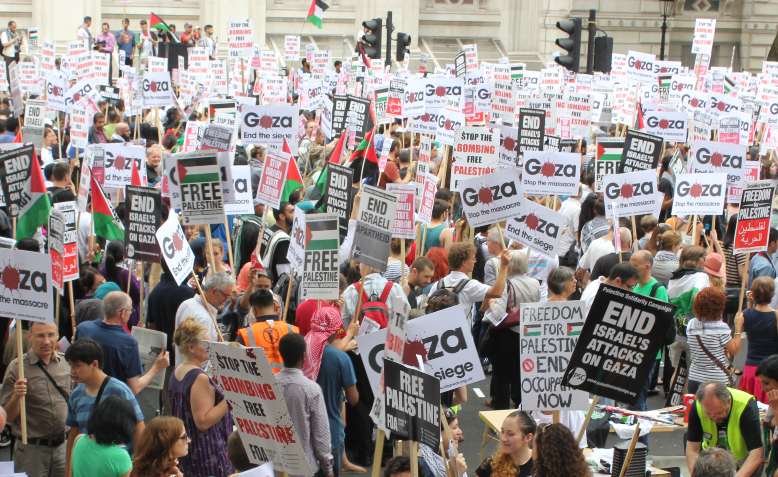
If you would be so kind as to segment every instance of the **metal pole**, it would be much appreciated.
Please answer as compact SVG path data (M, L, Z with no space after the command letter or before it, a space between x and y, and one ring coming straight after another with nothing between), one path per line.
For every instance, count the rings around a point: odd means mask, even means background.
M391 66L392 62L391 50L392 38L392 34L394 30L392 19L392 11L387 11L386 22L386 49L385 66Z
M593 74L594 60L594 46L596 30L596 10L594 9L589 9L588 27L587 25L588 31L587 56L586 71L587 74Z
M664 62L665 56L665 45L666 41L667 23L667 15L663 10L663 22L661 28L661 35L660 56L660 60Z

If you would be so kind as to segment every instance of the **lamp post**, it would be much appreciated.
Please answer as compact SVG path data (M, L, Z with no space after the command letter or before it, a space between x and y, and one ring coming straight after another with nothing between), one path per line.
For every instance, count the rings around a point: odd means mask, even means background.
M665 51L667 26L667 17L672 13L674 5L674 0L659 0L662 12L662 18L663 20L661 28L660 60L664 61L665 57Z

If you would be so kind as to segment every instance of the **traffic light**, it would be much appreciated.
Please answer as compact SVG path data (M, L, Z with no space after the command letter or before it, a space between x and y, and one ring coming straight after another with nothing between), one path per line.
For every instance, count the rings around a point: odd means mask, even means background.
M381 43L383 20L382 18L375 18L371 20L367 20L362 22L365 32L361 38L360 41L363 45L366 56L373 59L378 59L382 57L381 50Z
M581 43L582 23L581 18L572 18L567 20L561 20L556 23L556 27L567 34L569 38L557 38L555 44L568 53L558 56L554 61L572 72L578 72L579 68Z
M606 36L595 37L594 46L594 65L593 70L604 73L610 73L613 47L613 38Z
M396 61L400 62L404 61L405 54L410 51L411 39L411 35L403 32L398 32L396 40L397 43L396 48Z

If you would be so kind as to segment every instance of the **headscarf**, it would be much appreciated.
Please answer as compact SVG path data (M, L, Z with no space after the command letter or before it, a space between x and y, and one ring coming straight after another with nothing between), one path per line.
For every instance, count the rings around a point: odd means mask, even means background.
M339 309L332 306L323 306L316 311L312 316L310 332L304 337L306 344L306 352L303 370L304 375L310 379L316 382L320 370L323 353L330 337L342 329L343 323Z
M110 281L106 281L97 288L94 294L94 298L101 300L109 293L115 291L121 291L121 289L117 283Z

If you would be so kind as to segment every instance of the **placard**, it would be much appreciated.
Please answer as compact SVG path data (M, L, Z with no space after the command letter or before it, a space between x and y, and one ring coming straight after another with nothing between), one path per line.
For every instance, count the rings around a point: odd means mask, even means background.
M176 164L181 195L181 208L185 225L197 225L220 224L224 219L224 210L221 187L221 181L216 153L211 154L202 152L194 152L178 156Z
M650 110L646 112L644 116L645 127L642 130L648 133L661 137L665 142L686 143L688 128L689 116L686 112Z
M244 19L229 21L228 34L228 49L230 58L249 58L253 55L254 45L254 38L253 21L249 18Z
M351 215L352 203L352 192L353 171L351 168L329 163L327 167L328 178L327 187L324 198L324 210L337 216L339 224L339 233L341 241L344 239L347 233L349 219Z
M733 249L735 253L759 252L767 250L771 217L771 213L775 184L770 181L762 181L746 185L741 198L736 227Z
M157 230L156 237L161 253L170 272L179 286L192 274L195 261L195 257L180 224L178 216L174 210L170 210L168 218Z
M143 104L144 108L167 106L173 103L173 97L170 74L167 70L163 72L153 73L146 72L143 77L141 91L142 89Z
M212 123L207 125L204 129L202 137L200 140L200 149L205 150L214 150L224 152L229 151L232 141L233 129Z
M251 166L248 165L242 166L231 165L227 170L228 174L228 182L222 181L223 198L225 213L227 215L241 215L254 213L254 208L251 187ZM231 184L231 190L227 189Z
M391 183L386 185L386 190L397 197L396 215L392 224L392 237L412 240L416 237L414 216L416 188L416 184L395 184Z
M284 40L285 61L292 62L300 60L300 50L301 40L299 35L285 35Z
M440 380L430 375L390 360L384 360L384 401L386 417L386 427L399 439L416 441L434 448L440 444Z
M362 192L357 219L356 230L352 252L352 257L359 262L376 269L381 272L385 271L387 264L392 223L396 214L396 196L376 187L365 186Z
M162 222L161 193L159 189L148 187L125 186L127 212L125 224L125 245L127 259L158 263L161 257L159 245L156 239L156 232Z
M656 169L662 154L663 144L663 139L658 136L629 129L627 132L619 172L621 173L632 172L649 169Z
M532 151L542 151L545 140L545 118L546 114L544 110L536 109L521 108L519 111L519 149L521 152Z
M291 157L287 154L276 154L269 151L266 156L260 179L255 197L256 200L272 208L278 209L280 205L280 200L284 185Z
M693 38L691 53L696 55L698 54L711 55L715 33L716 25L716 19L697 18L695 21L695 28Z
M581 154L551 151L528 151L524 154L523 161L522 188L524 193L531 195L535 194L544 195L567 195L574 196L578 194L580 178L581 160Z
M561 236L567 221L563 215L553 210L536 203L528 199L521 199L517 214L506 222L504 235L506 239L517 241L550 257L554 257L565 254L566 250L559 250Z
M0 262L3 268L0 274L0 287L3 291L0 295L0 315L6 318L38 322L47 322L52 323L54 319L53 295L47 285L52 281L51 259L48 254L12 249L0 248Z
M78 237L78 227L77 223L78 217L78 213L77 206L75 201L54 203L54 208L61 214L64 221L63 250L63 281L66 282L76 280L80 277L79 272Z
M146 176L146 151L144 146L127 143L106 143L99 146L103 151L104 157L104 172L103 181L101 185L105 188L114 188L118 189L123 188L131 182L132 164L134 161L142 181Z
M733 144L721 142L707 141L694 141L691 146L688 156L689 172L723 172L727 174L727 183L736 185L742 182L743 170L743 166L746 155L746 145Z
M64 264L63 255L64 257L64 247L63 242L65 230L64 220L61 214L54 210L49 216L47 232L47 239L49 255L51 260L51 282L55 289L61 293L64 288L63 276Z
M528 411L577 410L584 410L588 408L588 393L576 390L562 385L562 377L569 364L575 346L584 324L584 301L561 301L541 303L524 303L520 305L519 345L521 360L521 408Z
M646 170L628 173L608 175L603 178L603 192L606 211L606 217L612 217L615 213L616 217L626 217L645 214L658 216L665 195L657 189L656 171L651 170Z
M310 299L337 300L340 294L339 285L339 246L338 217L333 214L309 214L305 215L304 232L304 265L301 298L305 300Z
M493 224L516 215L521 202L522 193L519 172L515 169L506 169L502 168L491 174L461 181L458 188L461 193L463 210L471 226L476 227L488 224Z
M284 140L288 143L293 155L297 155L297 143L299 107L295 105L278 104L260 106L252 105L243 105L241 109L241 136L244 144L263 144L276 151L282 151Z
M313 475L315 471L310 465L293 424L284 398L283 389L277 383L262 348L245 348L228 343L216 342L208 342L210 361L213 365L215 381L220 385L229 404L248 458L254 465L272 461L275 470L295 475Z
M46 101L40 100L28 99L25 105L24 127L44 128L47 112Z
M603 185L602 183L604 176L618 173L625 142L623 138L615 137L601 137L597 139L597 150L595 158L595 192L603 192Z
M88 97L92 98L97 95L97 90L92 84L90 80L86 79L78 82L69 88L65 94L65 105L69 108L69 112L72 114L78 103L83 99Z
M709 215L719 215L723 213L726 196L726 188L727 177L725 173L688 173L676 175L675 192L673 197L672 214L677 216L698 215L702 216Z
M668 327L675 326L673 318L674 307L670 304L602 283L592 304L562 381L563 385L629 404L634 404L648 380L648 375L655 362L657 351L663 343Z
M499 165L509 167L514 167L518 164L519 141L518 142L519 129L508 125L500 125L500 144L498 160ZM548 139L547 135L544 139Z
M6 204L11 217L18 217L27 209L32 206L33 199L38 197L37 193L34 198L31 188L31 177L32 167L38 167L34 162L33 145L28 145L5 151L0 151L0 179Z

